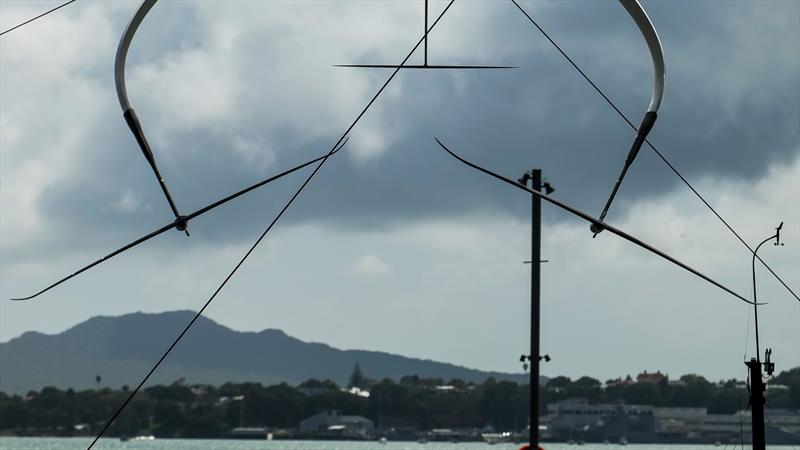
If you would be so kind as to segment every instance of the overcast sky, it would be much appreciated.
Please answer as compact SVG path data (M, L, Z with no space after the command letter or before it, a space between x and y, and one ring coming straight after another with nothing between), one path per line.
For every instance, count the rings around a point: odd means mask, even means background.
M350 134L346 148L330 160L205 314L234 330L280 329L300 339L439 360L487 370L520 371L519 355L528 351L529 320L530 205L529 196L459 164L436 146L435 136L470 159L515 179L530 167L541 167L561 200L598 215L627 153L632 131L509 1L457 1L429 37L429 63L512 65L518 69L490 71L402 71ZM29 330L57 333L93 316L186 309L197 310L311 171L298 172L190 223L191 238L173 230L33 300L16 303L6 299L28 294L171 219L170 209L123 119L114 91L113 64L118 39L139 2L82 0L0 38L0 340L4 342ZM160 1L146 18L132 44L127 65L128 91L179 209L186 213L251 183L328 151L389 75L390 71L335 68L334 63L399 63L422 35L422 0L401 2L325 1L287 2ZM643 2L663 42L667 69L665 98L650 140L753 246L783 221L784 247L765 246L759 253L796 292L800 289L800 8L798 2ZM587 223L544 205L543 244L542 351L552 356L543 374L609 378L658 369L673 376L696 372L714 379L746 376L743 357L754 356L751 308L723 291L605 232L593 240ZM678 257L743 295L752 296L750 255L650 149L644 148L627 176L607 221ZM645 41L618 2L524 2L520 3L636 123L649 103L652 69ZM759 269L761 344L773 348L778 370L800 365L800 304L765 270ZM4 30L58 3L2 0L0 28ZM431 16L438 16L445 3L431 1ZM421 49L410 60L421 63Z

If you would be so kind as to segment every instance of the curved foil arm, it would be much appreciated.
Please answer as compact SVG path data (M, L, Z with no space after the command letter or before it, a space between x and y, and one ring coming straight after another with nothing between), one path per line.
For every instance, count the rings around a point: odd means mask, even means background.
M665 82L665 66L662 46L655 28L643 8L637 0L618 0L635 22L647 43L653 64L654 74L654 80L650 103L646 112L640 124L622 169L616 181L599 217L601 223L605 218L628 170L638 154L657 118L657 112L662 102ZM605 229L597 224L592 224L589 229L596 235Z
M118 47L116 54L114 71L115 79L115 83L118 99L123 112L131 108L127 95L125 81L125 66L128 50L134 35L144 18L155 4L157 0L144 0L139 7L126 28L120 41Z
M115 60L115 82L118 98L125 120L132 132L144 156L148 162L179 225L177 229L185 232L188 237L187 222L180 213L155 162L155 158L137 116L128 99L125 81L125 64L129 47L134 36L139 26L149 11L155 4L157 0L144 0L135 13L123 34L118 47Z
M645 39L648 46L652 61L654 70L654 81L650 103L648 108L648 112L657 112L662 102L665 82L665 67L663 49L656 30L645 11L637 0L619 0L621 4L633 19L637 25Z

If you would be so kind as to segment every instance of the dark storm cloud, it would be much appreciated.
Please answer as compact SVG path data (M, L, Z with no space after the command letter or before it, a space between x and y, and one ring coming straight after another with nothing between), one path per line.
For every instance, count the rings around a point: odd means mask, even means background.
M531 166L541 167L557 188L557 197L597 214L622 164L633 132L520 14L510 7L495 25L498 41L515 49L512 56L477 62L520 66L514 71L455 73L401 72L402 95L380 98L383 127L400 130L385 153L362 162L343 152L330 161L286 217L285 222L326 222L349 228L390 227L425 217L456 216L475 211L527 217L528 198L477 174L446 156L432 140L435 135L468 158L515 178ZM742 3L683 4L680 9L652 1L645 5L663 40L667 59L667 88L663 108L650 139L693 181L708 176L757 180L770 164L792 161L797 156L800 104L798 56L785 53L798 47L797 3L772 3L769 15ZM261 128L262 113L247 103L247 115L231 117L218 127L192 127L172 133L169 144L184 151L167 156L156 147L161 168L181 209L186 212L257 180L327 151L339 136L331 131L310 138L294 130L276 135ZM153 177L116 111L95 127L85 144L96 149L79 174L45 190L40 204L48 219L57 223L64 236L80 228L96 227L130 238L171 217ZM537 18L537 3L524 5L637 124L650 96L651 65L639 33L617 4L581 3L549 5ZM298 173L221 210L196 225L208 239L235 239L250 235L269 220L306 175ZM163 52L176 52L202 45L204 28L186 5L162 9L137 40L137 51L129 67ZM629 203L655 197L679 185L679 180L645 147L629 174L609 218L621 215ZM252 170L231 150L241 138L254 142L268 142L276 155L268 170ZM127 187L150 207L122 215L109 209ZM246 64L270 65L269 44L264 43L259 56ZM343 131L356 110L337 118ZM363 137L356 126L349 148ZM334 61L321 61L322 71L346 70L326 67ZM747 58L773 67L750 66ZM400 54L380 55L381 59L397 60ZM258 47L253 39L239 45ZM550 219L564 216L548 210ZM775 22L774 16L793 18ZM150 118L142 116L147 131ZM273 106L259 103L265 112ZM374 77L383 80L388 71Z

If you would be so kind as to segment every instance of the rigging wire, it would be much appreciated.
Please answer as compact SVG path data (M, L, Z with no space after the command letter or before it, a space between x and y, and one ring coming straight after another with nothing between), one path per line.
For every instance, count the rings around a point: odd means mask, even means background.
M117 249L105 256L90 263L32 295L25 297L12 298L13 301L24 301L34 298L96 266L149 240L169 230L180 227L181 222L185 223L249 192L259 188L271 182L297 171L318 161L330 155L323 155L263 180L232 194L222 198L191 213L181 217ZM331 154L332 155L342 149L350 138L346 138Z
M256 248L317 173L367 111L379 97L427 36L453 4L455 0L450 0L448 4L407 55L363 109L352 122L327 154L319 163L262 233L250 247L202 307L185 327L119 408L108 421L86 449L91 450L95 444L105 433L114 421L130 402L173 349L216 297Z
M740 300L751 305L760 305L766 303L757 303L748 299L697 270L662 251L629 234L569 205L519 183L469 161L458 155L448 148L437 138L435 142L454 158L468 166L506 183L530 193L541 199L589 222L594 226L600 227L676 265L723 290Z
M749 347L749 343L750 325L752 310L748 309L748 313L747 318L745 338L744 346L743 361L747 361L747 354Z
M127 244L91 263L86 265L69 275L62 278L43 289L29 296L17 298L10 298L14 301L24 301L32 299L84 272L108 260L173 228L179 228L181 222L185 223L230 201L267 184L321 160L329 155L323 155L263 180L248 187L236 192L191 213L181 217ZM331 155L340 150L347 142L350 138L346 138L334 151Z
M766 262L756 255L754 251L740 235L692 185L662 153L647 139L644 139L646 143L667 166L724 225L741 243L745 247L751 252L788 291L800 303L800 298ZM518 3L517 0L510 0L519 10L561 54L602 97L633 130L638 131L637 127L628 118L616 105L591 79L557 43L539 25Z
M0 36L4 35L27 24L32 22L49 14L74 2L78 0L70 0L58 6L39 15L17 25L0 33Z

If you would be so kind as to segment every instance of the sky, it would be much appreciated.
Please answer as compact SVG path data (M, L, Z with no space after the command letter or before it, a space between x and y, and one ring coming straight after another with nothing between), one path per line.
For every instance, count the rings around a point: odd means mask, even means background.
M346 147L330 159L207 310L206 316L238 331L278 328L295 337L341 348L377 350L489 370L520 372L519 354L528 353L530 316L530 196L459 164L436 145L435 136L468 159L515 179L532 167L540 168L556 190L552 197L598 215L624 160L633 136L629 127L509 1L456 1L429 36L428 63L508 65L517 69L474 71L401 71L353 129ZM312 170L300 171L190 222L191 238L172 230L29 302L10 302L8 298L27 295L172 219L171 211L123 119L114 88L113 67L117 43L138 2L81 0L0 38L0 342L32 330L57 334L93 316L199 308ZM423 2L162 1L152 9L133 40L126 69L128 93L178 207L184 213L328 151L390 75L390 71L337 68L334 64L398 64L422 36ZM771 234L781 220L783 246L764 245L759 253L796 293L800 288L800 5L796 2L683 2L679 8L665 2L643 1L664 45L667 73L664 100L650 140L752 247ZM755 356L752 307L691 274L606 232L593 239L587 223L547 205L543 206L541 351L551 356L542 374L610 378L658 370L674 377L695 372L712 379L745 378L744 358ZM641 149L606 220L687 263L744 296L752 298L751 255L649 148ZM646 44L632 20L617 2L521 1L523 7L634 122L638 122L650 99L652 68ZM800 365L800 303L762 267L757 268L758 287L761 347L771 347L778 371ZM57 2L3 0L0 4L0 29L5 30L54 6ZM442 12L445 3L431 0L431 18ZM422 62L421 48L409 62Z

